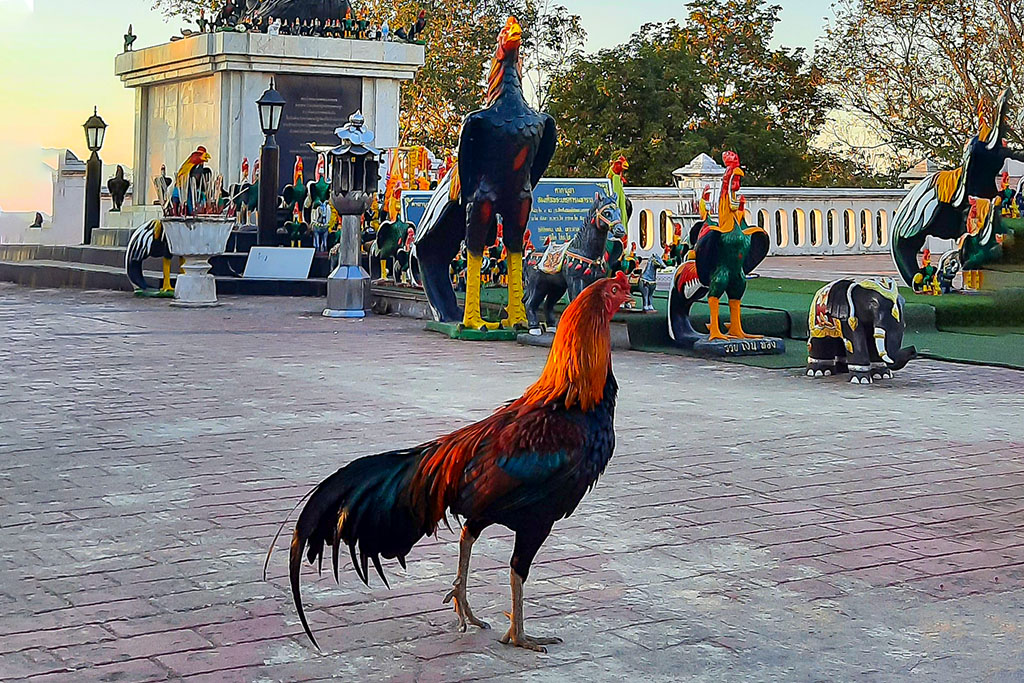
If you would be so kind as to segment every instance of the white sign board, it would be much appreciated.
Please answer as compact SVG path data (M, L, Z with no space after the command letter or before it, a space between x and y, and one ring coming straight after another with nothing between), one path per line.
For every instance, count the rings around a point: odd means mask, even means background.
M257 247L253 247L249 254L243 277L253 279L298 280L308 279L315 251L311 248Z

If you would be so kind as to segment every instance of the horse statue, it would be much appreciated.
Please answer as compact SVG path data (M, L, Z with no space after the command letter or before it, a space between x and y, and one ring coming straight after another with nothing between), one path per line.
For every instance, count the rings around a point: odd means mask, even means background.
M662 258L657 254L653 254L647 258L639 280L638 287L641 294L644 312L652 312L656 310L653 304L653 297L656 290L657 280L657 276L659 269L665 268L666 264Z
M597 193L593 203L581 228L570 242L550 245L543 251L535 251L527 258L525 273L525 302L530 334L537 336L543 333L538 318L538 310L544 303L547 331L554 331L558 322L553 308L567 291L571 302L588 286L605 276L605 265L603 259L609 234L614 238L621 239L625 232L617 200Z

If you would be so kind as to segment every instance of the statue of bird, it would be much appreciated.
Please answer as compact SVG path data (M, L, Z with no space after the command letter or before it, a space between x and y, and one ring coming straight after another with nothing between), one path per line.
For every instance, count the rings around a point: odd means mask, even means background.
M282 192L283 205L291 211L293 217L284 227L289 234L290 240L290 245L296 247L300 246L302 236L308 229L308 224L305 218L304 210L307 194L307 188L303 181L303 162L301 156L296 156L296 161L293 170L293 183L285 187Z
M533 204L533 191L549 165L556 146L556 126L553 117L531 109L523 94L520 52L523 31L515 17L510 17L500 34L489 77L485 108L468 115L462 124L457 165L437 187L417 231L416 250L424 286L436 318L442 321L461 320L466 329L494 328L481 317L480 290L484 250L496 241L499 215L504 226L504 242L509 252L507 328L528 326L523 298L523 240ZM460 314L450 275L450 268L464 238L468 248L466 310Z
M125 258L126 274L137 294L148 296L172 296L174 291L170 279L172 254L160 220L154 220L137 229L132 235L126 250ZM143 273L143 264L145 260L152 257L163 259L163 278L161 287L158 289L149 284Z
M207 195L212 183L212 171L204 165L211 159L205 147L199 146L180 167L175 177L174 186L169 198L172 215L194 215L195 211L207 201Z
M160 174L153 179L153 183L157 190L158 198L158 202L160 206L165 206L169 203L170 197L170 190L173 185L173 179L167 176L166 165L161 165Z
M993 200L1001 192L996 180L1007 159L1024 162L1024 151L1012 149L1005 144L1010 91L1005 89L995 107L994 121L990 124L987 115L985 103L979 104L979 133L966 144L962 165L955 169L936 172L927 177L911 190L901 203L894 216L890 244L893 260L906 284L911 286L917 270L918 254L929 236L944 239L958 239L966 233L967 215L971 210L970 197Z
M125 172L122 166L118 164L114 177L109 179L107 185L112 201L111 212L120 212L125 198L131 183L125 177Z

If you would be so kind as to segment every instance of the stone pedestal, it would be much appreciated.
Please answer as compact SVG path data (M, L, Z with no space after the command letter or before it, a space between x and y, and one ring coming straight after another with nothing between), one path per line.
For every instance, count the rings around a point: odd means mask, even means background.
M339 237L339 266L328 276L327 291L327 306L323 313L324 317L343 318L363 318L370 301L370 275L360 266L360 216L343 215Z
M162 224L172 254L182 257L184 262L182 267L184 271L176 280L172 305L188 307L205 307L218 305L215 278L210 274L211 266L209 258L224 253L233 225L231 221L223 219L198 219L172 218L163 220Z
M151 182L165 163L170 175L201 144L212 156L211 169L224 175L226 185L237 182L243 158L258 159L263 140L256 103L274 75L277 87L286 101L278 142L280 146L280 178L291 178L296 154L303 156L306 169L316 168L316 157L307 142L336 142L335 129L344 125L353 112L361 110L380 147L398 146L399 89L401 81L411 79L424 61L424 47L403 43L237 33L202 34L175 42L121 54L115 60L115 71L126 87L136 89L134 201L137 205L153 203L157 191Z

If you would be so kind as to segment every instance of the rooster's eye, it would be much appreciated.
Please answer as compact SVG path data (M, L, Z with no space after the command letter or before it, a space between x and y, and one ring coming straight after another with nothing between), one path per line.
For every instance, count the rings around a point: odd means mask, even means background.
M612 291L613 294L617 294L619 290L618 286L613 286L611 291Z

